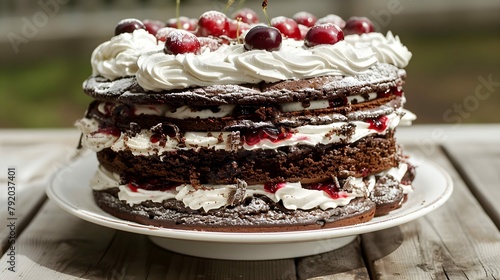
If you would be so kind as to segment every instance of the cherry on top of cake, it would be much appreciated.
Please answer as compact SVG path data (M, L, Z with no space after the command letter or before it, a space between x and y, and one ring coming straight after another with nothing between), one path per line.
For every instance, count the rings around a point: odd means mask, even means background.
M115 29L115 36L124 33L131 33L136 30L143 29L156 37L158 41L165 42L165 54L200 53L203 47L207 47L212 51L217 49L222 44L244 44L245 50L249 51L257 49L271 51L280 50L283 38L303 40L305 48L311 48L318 45L328 44L332 45L344 39L344 35L369 33L375 30L372 22L367 17L352 17L345 21L340 17L332 14L319 19L307 12L298 12L291 18L280 16L270 19L268 25L260 23L257 14L249 8L244 8L237 11L230 17L221 12L215 11L208 11L202 14L198 20L181 16L164 21L147 19L142 21L137 19L125 19L119 22Z

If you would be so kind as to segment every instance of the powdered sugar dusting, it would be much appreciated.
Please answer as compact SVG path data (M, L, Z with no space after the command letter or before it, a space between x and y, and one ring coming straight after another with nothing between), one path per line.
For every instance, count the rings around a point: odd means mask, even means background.
M131 77L117 80L112 84L107 80L101 77L90 77L84 84L85 93L98 99L116 101L132 104L160 104L169 103L173 105L203 105L238 104L248 104L281 103L311 100L321 100L344 96L356 95L374 92L383 91L392 87L403 84L405 72L391 65L385 64L379 64L360 75L340 77L330 76L295 81L291 80L271 84L263 83L249 85L245 84L239 85L232 84L224 85L215 85L177 90L158 92L148 92L138 86L135 78Z
M211 10L213 11L207 11L203 13L200 17L201 18L207 19L210 20L217 20L227 17L222 13L217 11Z
M271 25L275 25L283 23L287 21L288 19L286 17L282 16L277 16L279 17L275 17L271 19Z
M344 20L340 17L336 15L332 14L330 14L326 16L317 20L316 24L332 23L335 24L341 28L344 28L346 24Z
M168 39L174 43L182 43L183 40L187 37L196 37L195 35L187 31L180 29L177 29L170 31L167 36Z
M134 18L125 18L127 19L123 19L119 21L117 25L125 24L130 23L136 22L138 20Z
M304 226L311 226L315 228L328 227L342 225L337 223L353 218L352 222L346 223L358 223L358 216L365 215L364 221L371 218L369 213L374 210L375 206L370 200L361 198L352 201L350 205L329 210L314 209L306 211L298 210L290 212L284 212L264 198L255 197L238 206L205 212L201 210L196 211L185 209L175 200L168 200L161 203L148 202L138 205L131 206L120 201L108 192L93 192L98 198L97 203L106 210L113 209L121 213L122 218L143 223L175 228L189 228L203 230L226 230L243 232L248 231L248 227L272 227L268 230L280 231L280 229L289 230Z

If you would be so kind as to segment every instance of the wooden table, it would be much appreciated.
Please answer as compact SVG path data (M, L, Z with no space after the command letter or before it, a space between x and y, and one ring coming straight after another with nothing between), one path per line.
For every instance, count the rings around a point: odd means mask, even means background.
M76 130L0 130L0 196L3 200L0 209L0 235L2 255L0 262L0 279L242 279L485 279L500 279L500 125L438 125L434 126L415 126L398 130L398 139L413 155L436 162L449 172L454 182L454 193L446 204L432 213L401 226L361 235L357 240L338 250L308 257L267 261L231 261L197 258L166 251L152 244L146 236L114 230L87 222L68 214L46 198L44 191L50 173L70 162L79 135ZM8 166L16 166L17 186L15 213L15 232L9 228L9 217L6 206ZM15 272L10 271L12 255L8 242L15 239Z

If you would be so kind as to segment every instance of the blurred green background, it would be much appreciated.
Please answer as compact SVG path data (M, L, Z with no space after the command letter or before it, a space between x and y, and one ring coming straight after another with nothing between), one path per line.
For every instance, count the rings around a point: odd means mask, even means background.
M463 0L373 0L369 1L317 0L308 1L290 0L271 0L268 7L270 17L282 15L291 17L294 13L304 10L321 17L331 13L339 15L346 19L353 15L369 17L382 33L391 29L413 53L413 57L407 69L408 75L405 91L408 101L406 107L418 115L417 123L495 123L500 121L499 105L500 101L500 0L467 1ZM127 17L158 19L164 21L175 16L175 0L42 0L38 1L16 0L1 0L0 8L0 128L20 128L71 127L76 119L81 117L91 99L81 91L82 82L91 74L90 55L95 47L112 36L116 22ZM181 0L181 14L196 18L205 11L213 9L223 11L226 1L200 0ZM228 15L241 4L255 9L262 20L261 1L236 1Z

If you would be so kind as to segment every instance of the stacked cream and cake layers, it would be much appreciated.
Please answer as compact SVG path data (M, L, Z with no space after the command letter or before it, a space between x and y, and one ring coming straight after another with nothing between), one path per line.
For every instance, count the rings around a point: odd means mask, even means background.
M412 55L399 39L390 32L385 35L376 32L359 35L346 35L345 40L334 45L324 45L308 49L303 47L303 42L289 39L284 40L282 49L271 52L260 50L247 52L241 44L223 45L213 52L207 47L199 54L166 55L163 51L163 44L145 30L137 30L132 33L123 33L98 46L92 54L91 62L94 76L101 76L109 80L101 86L106 89L113 88L115 83L126 83L133 78L143 90L156 92L170 90L217 85L257 83L263 82L270 83L286 80L306 79L323 76L345 76L344 82L349 84L349 76L361 75L369 69L380 64L389 64L401 69L406 67ZM124 133L116 134L99 131L99 120L83 118L76 124L83 133L82 145L94 151L110 148L115 152L129 150L136 156L158 155L177 150L208 148L218 150L232 150L228 142L233 132L221 131L206 132L184 131L182 144L174 137L169 137L165 144L151 140L154 133L149 129L144 129L133 136ZM352 143L369 135L386 133L393 130L399 125L409 125L415 116L400 106L387 115L388 125L381 130L371 127L366 121L350 121L341 116L321 116L322 120L330 118L336 120L327 124L297 126L292 136L280 141L264 140L252 145L243 142L237 149L274 149L285 146ZM206 184L201 188L195 188L189 184L182 184L168 191L132 189L121 181L119 175L106 170L101 166L92 181L92 185L95 190L119 187L118 198L132 205L148 200L159 202L168 199L180 200L189 208L208 211L228 205L229 194L236 186L232 184L210 185ZM288 210L319 208L324 209L347 205L353 198L368 196L375 183L375 177L390 174L400 180L407 171L407 163L402 163L397 166L365 178L348 177L348 184L352 185L351 192L342 192L334 199L321 190L303 189L300 182L286 182L274 193L264 190L264 184L247 185L245 196L264 195L276 202L281 201ZM157 105L134 105L133 110L137 115L157 115L181 119L198 118L202 119L221 118L231 115L236 105L221 105L216 109L192 110L189 105L173 108L167 104ZM302 102L288 102L280 104L284 112L329 108L328 100L311 101L305 109ZM348 104L364 102L378 98L376 92L363 96L348 96ZM331 135L331 130L338 130L348 125L354 127L351 135ZM97 107L105 115L108 103L103 102ZM406 194L411 191L411 185L402 185Z

